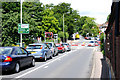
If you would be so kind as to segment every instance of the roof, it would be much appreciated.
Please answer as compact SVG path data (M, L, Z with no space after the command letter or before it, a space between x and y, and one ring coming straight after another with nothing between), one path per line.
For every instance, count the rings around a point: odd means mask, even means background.
M120 0L112 0L112 2L119 2Z
M34 43L32 44L28 44L31 45L44 45L44 43Z

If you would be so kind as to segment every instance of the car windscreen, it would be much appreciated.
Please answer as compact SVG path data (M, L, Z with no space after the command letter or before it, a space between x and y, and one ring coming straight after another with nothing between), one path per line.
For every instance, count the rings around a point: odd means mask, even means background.
M56 47L60 47L60 44L56 44Z
M3 55L6 54L4 55L9 54L12 52L12 48L8 48L2 47L0 49L0 55Z
M51 48L52 47L52 43L44 43L46 44Z
M42 49L42 45L31 45L27 46L26 50L27 49Z
M61 45L66 45L67 46L69 44L63 44Z
M98 43L96 40L95 43Z
M89 43L94 43L94 41L90 41Z

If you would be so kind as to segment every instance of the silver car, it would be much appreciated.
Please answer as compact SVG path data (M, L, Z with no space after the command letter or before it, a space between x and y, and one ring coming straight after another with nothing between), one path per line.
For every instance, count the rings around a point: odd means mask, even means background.
M41 59L45 61L48 59L46 58L52 58L52 53L50 49L46 44L42 43L32 43L34 44L29 44L26 48L26 49L30 54L31 52L31 56L32 55L37 59Z
M52 51L53 56L59 55L58 54L58 49L55 44L54 42L45 42L45 44L49 46L51 51Z
M71 51L71 45L68 43L63 43L61 44L65 47L66 51Z

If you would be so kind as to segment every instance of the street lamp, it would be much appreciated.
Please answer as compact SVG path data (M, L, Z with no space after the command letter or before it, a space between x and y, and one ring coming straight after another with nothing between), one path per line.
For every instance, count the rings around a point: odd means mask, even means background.
M64 12L63 14L63 43L64 41Z
M20 12L21 16L21 26L22 24L22 0L20 0L21 6L21 14ZM20 47L22 47L22 33L20 33Z

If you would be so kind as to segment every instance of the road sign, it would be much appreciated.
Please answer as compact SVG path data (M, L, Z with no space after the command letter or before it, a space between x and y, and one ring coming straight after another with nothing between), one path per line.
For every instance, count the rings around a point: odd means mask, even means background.
M23 25L19 24L18 25L18 33L27 34L29 34L29 24L21 24Z
M54 39L58 39L58 34L54 34Z
M54 37L53 36L53 32L45 32L45 38L49 37L50 38Z

